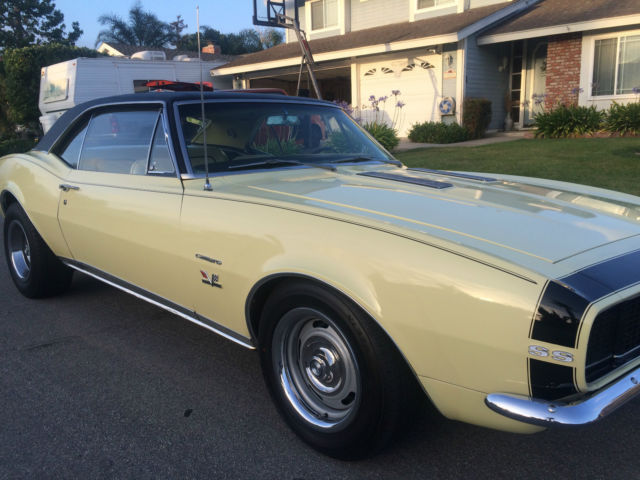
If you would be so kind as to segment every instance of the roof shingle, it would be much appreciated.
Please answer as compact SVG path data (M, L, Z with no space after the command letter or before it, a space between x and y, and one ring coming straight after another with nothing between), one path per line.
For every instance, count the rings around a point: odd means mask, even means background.
M317 54L396 42L437 36L455 33L512 4L511 1L489 6L471 9L461 13L446 15L413 22L404 22L350 32L343 35L337 35L309 41L309 45L313 54ZM286 59L301 56L300 47L297 42L293 42L278 45L269 49L242 56L218 68L228 68Z
M506 33L510 33L547 27L623 16L640 14L640 0L581 0L577 2L564 0L544 0L530 8L525 13L505 22L488 32L487 35L494 35Z

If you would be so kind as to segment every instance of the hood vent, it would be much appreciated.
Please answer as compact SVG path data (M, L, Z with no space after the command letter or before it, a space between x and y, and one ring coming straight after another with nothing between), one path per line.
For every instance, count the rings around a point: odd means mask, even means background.
M442 189L452 187L453 185L449 183L436 181L404 175L378 172L364 172L357 175L383 179L418 185L438 189Z
M449 171L445 171L429 169L415 168L410 169L410 171L416 171L439 175L447 176L466 179L478 181L487 183L499 181L496 178L479 176L470 174L453 172Z

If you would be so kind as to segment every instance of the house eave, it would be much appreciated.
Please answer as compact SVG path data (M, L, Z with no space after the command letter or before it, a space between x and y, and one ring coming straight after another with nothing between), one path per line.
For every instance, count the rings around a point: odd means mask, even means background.
M478 39L478 45L486 45L526 39L587 31L604 29L627 26L640 24L640 15L629 15L625 16L615 17L566 24L562 24L551 26L517 31L483 36Z
M491 26L495 23L522 11L539 2L541 0L520 0L469 25L456 32L441 35L395 42L386 43L337 51L314 54L314 61L319 62L335 60L415 49L457 42ZM214 69L211 73L216 76L225 75L232 75L277 68L287 67L300 64L300 56L290 57L290 58L224 68Z
M315 63L364 56L408 50L456 42L460 40L459 32L443 35L405 41L388 43L337 51L314 54L314 59ZM229 75L300 65L301 56L296 56L284 59L225 68L224 67L212 70L213 76Z

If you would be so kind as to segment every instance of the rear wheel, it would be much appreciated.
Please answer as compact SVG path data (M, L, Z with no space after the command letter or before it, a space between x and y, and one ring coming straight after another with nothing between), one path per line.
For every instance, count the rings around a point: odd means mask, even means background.
M259 336L262 369L270 392L284 419L303 440L324 453L339 458L360 458L378 450L390 440L402 424L406 413L410 411L407 404L411 396L408 391L413 385L403 360L379 326L351 302L315 284L295 282L284 285L266 301Z
M72 270L62 264L45 243L36 230L21 207L16 202L8 207L4 221L4 244L5 256L10 273L15 285L22 294L30 298L39 298L62 293L69 288L72 278Z

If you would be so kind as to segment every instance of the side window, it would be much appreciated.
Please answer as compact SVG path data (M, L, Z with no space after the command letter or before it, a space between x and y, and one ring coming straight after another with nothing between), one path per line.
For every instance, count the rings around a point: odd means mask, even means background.
M171 158L161 117L158 120L156 130L153 141L150 158L148 169L148 172L152 174L171 174L175 173L175 170L173 162Z
M126 111L113 111L97 113L92 116L88 126L78 165L80 170L127 174L145 174L147 170L147 162L155 127L160 113L156 110Z

